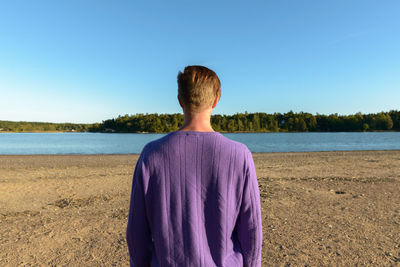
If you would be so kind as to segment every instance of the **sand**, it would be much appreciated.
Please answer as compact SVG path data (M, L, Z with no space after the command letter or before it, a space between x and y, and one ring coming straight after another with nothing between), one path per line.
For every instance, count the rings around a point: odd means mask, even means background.
M359 152L258 153L253 154L260 186L263 224L263 266L318 266L325 265L346 266L355 265L400 266L400 151L363 151ZM38 265L77 266L128 266L128 253L125 238L125 233L133 169L139 155L42 155L8 156L2 155L0 162L0 266L34 266Z

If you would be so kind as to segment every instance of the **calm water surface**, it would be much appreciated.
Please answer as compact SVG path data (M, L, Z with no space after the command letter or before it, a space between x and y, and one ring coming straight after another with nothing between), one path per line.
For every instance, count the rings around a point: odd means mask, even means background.
M0 154L119 154L140 153L146 143L164 136L166 134L127 134L105 133L0 133ZM223 135L229 138L246 144L252 152L285 152L318 151L361 150L400 150L400 132L370 132L342 133L337 133L228 133Z

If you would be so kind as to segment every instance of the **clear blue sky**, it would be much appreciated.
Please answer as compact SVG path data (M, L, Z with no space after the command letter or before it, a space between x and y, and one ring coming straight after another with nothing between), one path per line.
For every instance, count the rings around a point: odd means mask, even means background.
M171 113L182 112L177 101L176 75L185 65L196 64L204 65L216 71L222 81L222 96L214 114L233 114L239 112L303 112L330 114L372 113L400 108L400 1L296 1L88 1L36 1L0 1L0 120L12 120L92 123L126 114L145 113Z

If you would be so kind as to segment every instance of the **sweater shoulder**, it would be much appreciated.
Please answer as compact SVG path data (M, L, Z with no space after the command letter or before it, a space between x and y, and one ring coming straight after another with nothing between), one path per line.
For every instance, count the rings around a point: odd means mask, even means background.
M246 144L236 141L222 135L221 136L221 140L222 144L223 144L229 147L236 148L234 149L238 152L236 153L242 153L246 154L251 152L250 151Z
M148 158L148 157L158 153L162 151L163 146L165 146L168 138L168 135L165 136L149 142L143 147L141 154L143 158Z
M184 138L184 135L175 135L172 133L171 133L150 142L145 145L141 153L142 157L146 159L151 158L156 159L159 157L165 156L166 151L167 151L169 146L176 146L179 142L180 138ZM198 138L203 138L202 140L203 144L207 143L208 146L220 145L222 150L228 150L233 149L237 154L248 155L248 153L251 153L249 149L245 144L238 141L233 140L219 133L214 134L216 135L204 136L195 136Z

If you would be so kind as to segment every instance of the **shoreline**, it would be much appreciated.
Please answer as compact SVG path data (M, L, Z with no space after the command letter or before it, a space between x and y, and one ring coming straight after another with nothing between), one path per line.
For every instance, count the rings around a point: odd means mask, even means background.
M366 133L389 132L400 132L400 130L383 130L353 131L288 131L282 130L280 131L236 131L232 132L226 131L215 131L222 134L231 133L286 133ZM167 134L171 132L118 132L98 131L94 132L90 131L17 131L19 132L13 131L0 131L0 135L2 133L93 133L116 134Z
M366 152L400 152L400 149L380 149L376 150L334 150L306 151L283 151L255 152L250 152L253 154L289 154L293 153L297 154L306 153L329 153L352 152L361 152L359 153ZM91 154L71 153L59 153L57 154L0 154L0 157L13 156L108 156L106 155L113 156L125 156L129 155L136 156L140 155L140 153L95 153Z

